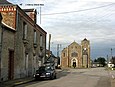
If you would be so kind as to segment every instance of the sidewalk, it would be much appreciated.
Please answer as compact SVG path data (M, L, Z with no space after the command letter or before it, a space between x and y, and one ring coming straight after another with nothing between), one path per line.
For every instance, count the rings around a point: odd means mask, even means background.
M21 85L22 84L31 82L35 80L35 78L33 77L27 77L25 78L21 78L13 80L5 81L1 83L0 82L0 87L15 87L17 85ZM56 69L57 73L59 73L63 70L60 69Z
M0 87L16 87L14 86L18 85L22 84L27 83L35 80L34 79L33 77L28 77L24 78L18 79L7 81L0 83Z

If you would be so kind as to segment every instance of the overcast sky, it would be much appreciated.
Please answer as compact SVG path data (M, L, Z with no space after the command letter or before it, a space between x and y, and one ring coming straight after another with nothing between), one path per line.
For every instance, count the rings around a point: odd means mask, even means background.
M51 41L51 48L53 51L55 55L56 53L56 45L58 44L62 44L62 48L65 47L75 41L80 44L82 39L87 38L89 41L90 39L91 49L91 56L93 59L101 56L104 57L108 56L107 55L111 56L111 48L114 48L112 51L113 56L115 56L115 4L115 0L7 0L13 3L17 4L22 8L36 8L38 12L38 15L37 22L47 33L47 39L49 34L53 35L52 36ZM39 6L28 6L25 4L44 4L44 6L41 6L41 23L40 25ZM21 6L18 4L22 4ZM47 41L48 43L48 38Z

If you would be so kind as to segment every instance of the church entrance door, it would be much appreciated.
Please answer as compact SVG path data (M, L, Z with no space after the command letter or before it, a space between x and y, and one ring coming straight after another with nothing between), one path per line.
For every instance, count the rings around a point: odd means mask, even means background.
M76 66L76 62L73 62L73 66L75 69Z
M76 58L72 58L71 62L71 66L75 68L78 67L78 62Z

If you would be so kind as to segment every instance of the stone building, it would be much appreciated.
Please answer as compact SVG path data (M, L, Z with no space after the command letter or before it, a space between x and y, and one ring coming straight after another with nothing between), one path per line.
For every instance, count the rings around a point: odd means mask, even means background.
M2 35L1 39L2 43L0 55L0 62L1 66L0 73L0 79L4 81L13 79L26 77L28 76L32 76L35 72L38 67L44 64L45 55L46 51L46 34L47 34L40 26L36 24L36 10L34 9L27 9L29 10L24 9L24 10L22 9L17 5L12 4L5 0L1 0L0 3L0 11L2 18L1 26L0 31L0 35Z
M76 66L74 67L79 68L89 68L90 66L90 44L89 39L88 41L85 37L85 39L81 41L81 45L80 45L74 41L73 43L72 43L67 47L62 50L61 55L61 67L64 68Z
M13 74L14 70L13 66L14 68L14 59L12 55L13 55L14 51L14 39L15 31L1 23L0 26L1 24L0 29L0 61L1 59L0 63L1 67L0 70L0 74L1 80L6 80L6 78L10 78L9 79L13 78L11 74Z

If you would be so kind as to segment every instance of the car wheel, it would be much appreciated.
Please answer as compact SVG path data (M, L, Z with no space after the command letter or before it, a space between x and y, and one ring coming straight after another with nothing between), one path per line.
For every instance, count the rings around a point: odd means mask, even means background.
M39 80L37 79L39 78L35 78L35 81Z
M51 75L50 80L53 80L55 78L52 76Z
M57 78L55 74L54 79L56 79Z

